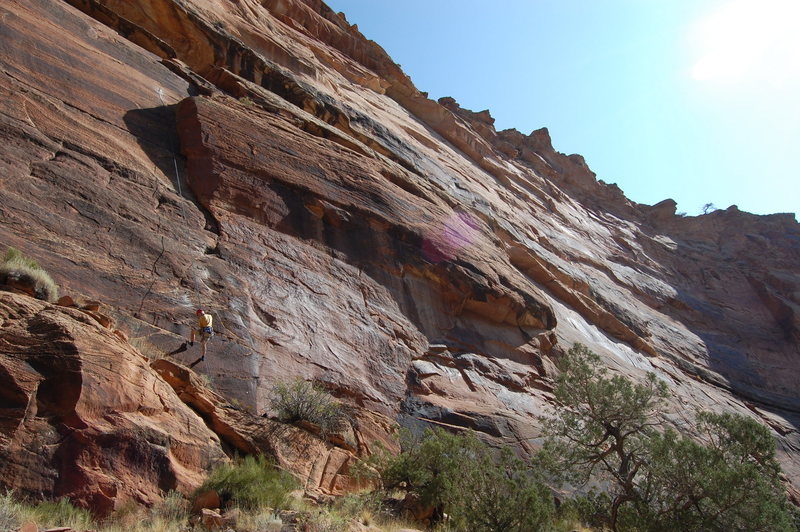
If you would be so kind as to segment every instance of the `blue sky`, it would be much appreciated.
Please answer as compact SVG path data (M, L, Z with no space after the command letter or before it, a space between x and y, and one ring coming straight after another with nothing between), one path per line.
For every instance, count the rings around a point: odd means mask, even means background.
M678 210L694 216L709 201L720 209L735 204L741 209L758 214L800 211L800 29L800 0L461 0L326 0L331 9L342 12L368 38L380 44L422 90L434 99L452 95L464 109L491 111L497 129L513 128L525 133L547 126L557 151L582 154L599 179L619 185L631 200L651 205L669 197L678 202Z

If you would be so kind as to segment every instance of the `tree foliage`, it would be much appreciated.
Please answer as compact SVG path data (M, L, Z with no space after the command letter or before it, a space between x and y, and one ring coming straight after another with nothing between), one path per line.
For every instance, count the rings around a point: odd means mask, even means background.
M793 530L790 511L779 480L780 469L775 457L774 442L768 430L752 419L737 415L704 413L697 415L703 442L678 435L673 429L657 430L662 424L657 415L667 395L666 385L650 373L641 385L619 375L611 376L600 365L599 356L577 343L563 361L554 394L562 406L555 418L546 421L545 428L548 437L540 459L561 478L575 482L585 482L592 478L608 484L608 505L604 521L613 530L752 530Z
M775 458L775 444L767 428L752 419L737 415L702 412L698 417L699 427L706 438L702 444L671 430L653 435L649 443L649 465L641 483L642 499L631 518L647 530L659 531L674 530L677 523L684 530L765 531L794 530L791 513L779 479L780 467Z
M528 469L522 462L507 451L498 452L480 441L474 434L453 434L438 429L426 431L422 438L405 437L403 443L404 451L396 457L383 456L382 463L377 464L384 487L390 490L400 488L418 497L421 504L435 508L435 515L448 514L450 530L484 532L525 532L544 529L551 521L554 511L554 503L549 491Z

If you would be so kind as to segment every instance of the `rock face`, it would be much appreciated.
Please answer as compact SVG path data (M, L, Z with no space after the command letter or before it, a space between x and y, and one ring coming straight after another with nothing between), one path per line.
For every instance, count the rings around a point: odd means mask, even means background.
M217 437L194 412L184 405L161 378L149 368L146 359L85 313L40 302L26 296L0 292L0 393L2 397L2 414L0 418L0 474L6 487L30 496L49 494L56 497L68 497L76 503L94 508L100 514L106 514L127 501L149 505L160 499L163 491L194 489L201 483L208 469L226 458Z
M581 156L556 153L545 128L529 134L495 130L489 113L464 110L453 99L428 100L378 46L317 0L9 0L0 7L0 172L0 241L35 257L67 291L99 299L115 309L116 327L133 339L145 339L187 364L197 358L196 348L178 353L178 335L187 336L196 305L213 313L218 331L201 366L221 393L260 414L268 412L267 392L274 381L297 376L318 380L336 396L360 408L360 417L385 416L411 426L429 422L479 430L497 442L532 450L539 434L534 417L551 407L552 360L576 341L590 346L614 369L637 379L652 370L669 383L674 397L665 418L681 428L694 408L734 411L754 416L774 429L783 466L793 483L800 477L800 363L800 228L791 214L756 216L731 208L698 217L678 217L671 199L651 207L630 202L617 187L597 180ZM365 437L385 438L389 429L381 422Z

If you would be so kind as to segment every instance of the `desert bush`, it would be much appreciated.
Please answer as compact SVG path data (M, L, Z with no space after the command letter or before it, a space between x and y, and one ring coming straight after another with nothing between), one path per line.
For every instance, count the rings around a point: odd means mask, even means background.
M19 503L15 501L11 492L7 492L4 494L0 495L0 530L17 530L22 524L22 513Z
M60 527L67 527L77 530L86 530L94 528L95 524L90 511L74 507L67 498L56 501L44 501L33 504L15 500L13 493L8 492L0 496L0 531L16 530L23 524L30 521L34 521L42 529Z
M73 506L68 499L64 498L57 501L42 501L32 508L29 517L25 520L33 520L42 528L68 527L74 530L86 530L93 529L95 526L91 513L87 510Z
M312 512L307 512L303 513L299 516L298 523L303 531L308 532L339 532L351 530L351 522L345 517L334 513L330 513L323 511L316 511Z
M48 301L55 301L58 297L58 287L49 274L44 270L40 266L36 261L26 256L18 250L10 246L0 262L0 282L8 283L10 281L33 285L34 294L37 298Z
M237 520L236 527L237 531L244 532L280 532L283 528L283 523L281 518L270 509L264 510L256 510L248 512L243 512Z
M231 503L245 510L258 510L266 508L271 508L275 510L287 508L289 499L289 493L297 488L297 482L291 475L278 469L263 457L248 456L233 463L224 464L214 469L196 493L202 493L209 490L215 490L220 496L224 503Z
M276 413L278 419L286 423L296 423L300 421L306 421L319 426L323 438L330 434L343 430L347 426L348 416L346 408L323 389L305 381L298 379L288 383L282 382L277 383L271 390L269 398L271 406Z
M508 450L498 451L489 447L472 434L451 434L439 429L426 431L422 438L405 435L401 455L379 457L375 463L386 490L401 489L417 497L422 505L433 509L434 520L446 514L450 517L446 529L454 531L489 532L525 532L544 529L550 524L554 510L554 503L549 491L535 474Z
M622 525L628 523L642 530L654 531L683 530L709 530L786 531L795 530L793 519L780 479L780 467L775 457L775 443L768 429L752 419L738 415L703 412L698 415L698 427L705 441L699 442L679 434L672 429L653 435L648 444L649 461L645 476L640 483L643 493L623 514Z
M328 513L339 516L341 520L349 522L354 530L360 526L367 527L371 530L379 530L383 532L394 532L406 529L414 529L415 525L406 519L400 519L396 513L396 506L398 502L382 490L374 490L348 494L337 499L328 509Z
M181 493L174 491L169 491L160 502L151 509L151 513L153 517L167 521L178 522L186 522L189 517L189 513L188 502Z

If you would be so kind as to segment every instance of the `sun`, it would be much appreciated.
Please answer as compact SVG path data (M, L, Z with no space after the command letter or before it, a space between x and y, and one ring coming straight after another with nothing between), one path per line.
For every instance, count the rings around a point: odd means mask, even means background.
M698 21L693 29L693 40L696 44L697 58L691 70L691 76L697 81L754 81L763 80L772 83L780 83L800 77L800 0L731 0L704 18Z

